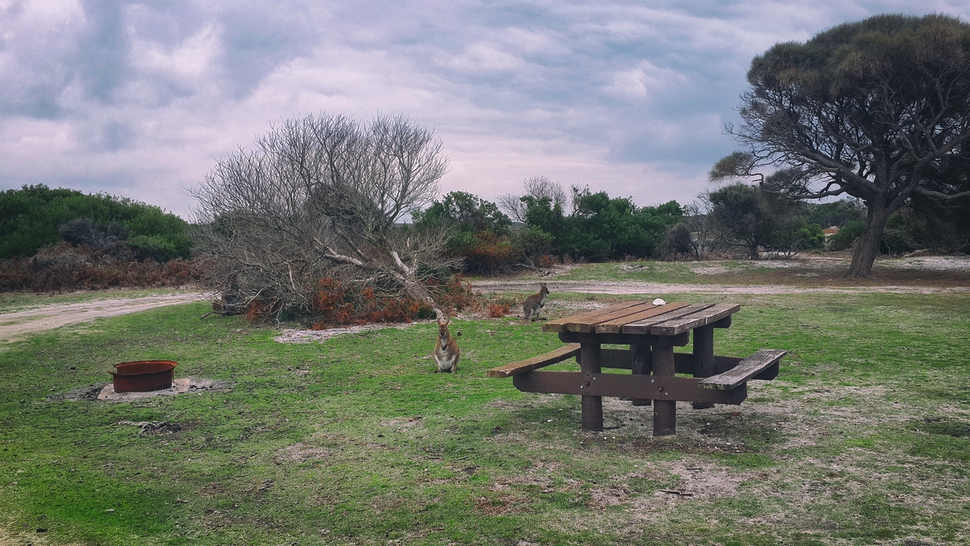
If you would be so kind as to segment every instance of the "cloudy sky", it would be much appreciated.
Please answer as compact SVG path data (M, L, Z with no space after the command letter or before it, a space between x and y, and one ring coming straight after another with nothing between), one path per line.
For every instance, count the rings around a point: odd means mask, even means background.
M36 184L125 197L155 205L189 219L196 204L189 193L225 154L247 146L282 120L320 112L349 115L366 122L381 114L402 114L440 137L450 169L440 183L441 193L463 190L493 202L499 194L520 193L525 179L542 175L567 187L578 184L651 207L674 199L684 205L709 188L706 175L713 163L736 148L722 127L733 120L751 60L779 41L803 41L837 24L883 13L946 13L970 22L970 0L800 0L794 1L664 0L530 1L450 0L254 1L234 0L0 0L0 191Z

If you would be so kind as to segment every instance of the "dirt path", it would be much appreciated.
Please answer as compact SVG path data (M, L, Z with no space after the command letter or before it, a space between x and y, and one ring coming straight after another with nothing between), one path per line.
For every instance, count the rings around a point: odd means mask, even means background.
M843 281L835 282L847 266L845 260L827 258L797 261L758 262L762 269L777 270L774 277L751 284L683 284L557 280L554 275L546 279L550 291L612 295L641 295L651 298L673 293L719 294L771 294L884 292L901 294L970 293L970 285L967 281L970 270L970 256L953 257L923 257L908 259L885 260L880 264L891 264L894 274L884 279L885 283L875 282L846 287ZM95 300L77 303L49 305L34 309L0 314L0 343L23 339L26 335L69 325L90 322L99 318L118 316L164 306L206 300L207 296L200 292L182 292L163 295ZM537 280L482 280L472 283L473 289L486 294L508 292L524 293L534 291ZM809 286L783 283L800 272L792 271L794 267L808 268L812 275L824 270L830 271ZM723 273L716 263L698 262L695 269L697 273L716 275ZM933 281L934 274L948 275L953 282ZM328 334L344 332L339 330Z
M165 306L200 301L205 298L204 294L195 292L128 298L107 299L65 304L55 304L33 309L0 314L0 342L8 342L22 339L29 334L45 331L68 325L90 322L100 318L119 316Z

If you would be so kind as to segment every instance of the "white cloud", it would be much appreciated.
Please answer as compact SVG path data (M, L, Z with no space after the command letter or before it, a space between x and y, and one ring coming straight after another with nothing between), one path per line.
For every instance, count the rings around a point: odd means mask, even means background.
M130 29L132 45L129 57L129 62L141 72L166 79L188 88L192 88L206 85L206 80L217 79L221 76L218 62L222 54L222 33L220 27L208 23L187 39L173 47L168 47L157 42L142 39Z
M608 93L621 98L642 99L652 99L660 95L675 92L680 88L690 84L689 78L674 70L660 68L648 61L642 61L636 68L614 73L611 84L607 89Z
M469 45L461 53L446 60L445 64L460 71L469 72L481 76L483 72L511 72L524 69L529 65L521 58L507 51L502 45L492 42L478 42Z

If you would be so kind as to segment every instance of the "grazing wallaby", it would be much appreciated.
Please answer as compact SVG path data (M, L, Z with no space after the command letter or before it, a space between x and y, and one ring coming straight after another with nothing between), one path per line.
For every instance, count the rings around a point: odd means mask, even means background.
M443 322L440 318L436 321L439 327L439 331L433 356L437 364L437 369L435 373L440 372L455 372L460 358L460 350L455 340L450 334L448 327L450 323L450 319L445 319Z
M545 283L540 283L540 291L527 297L523 306L525 322L530 322L534 315L535 320L540 320L540 309L544 306L544 302L549 291Z

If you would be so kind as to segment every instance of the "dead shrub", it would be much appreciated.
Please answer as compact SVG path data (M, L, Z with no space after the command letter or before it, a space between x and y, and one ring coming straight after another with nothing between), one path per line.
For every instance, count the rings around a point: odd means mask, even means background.
M73 246L65 241L43 249L31 258L15 258L0 262L0 291L56 292L79 290L101 290L111 288L134 288L179 287L197 281L200 277L199 269L193 261L178 260L162 263L149 259L139 261L134 259L133 255L93 248L87 245Z

